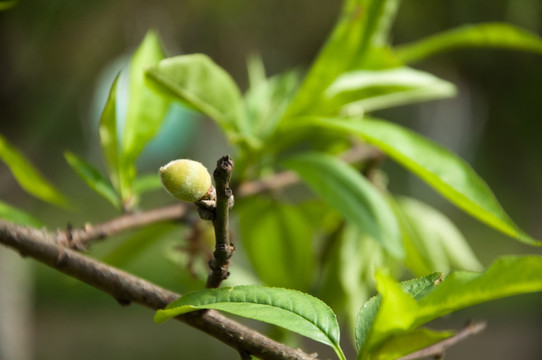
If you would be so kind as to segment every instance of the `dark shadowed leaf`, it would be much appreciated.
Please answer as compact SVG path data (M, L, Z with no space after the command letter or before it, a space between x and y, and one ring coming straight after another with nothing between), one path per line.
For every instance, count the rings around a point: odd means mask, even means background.
M323 199L364 232L379 242L392 255L400 258L404 256L398 224L394 214L386 200L376 188L358 172L351 167L335 157L322 153L311 152L289 158L283 162L283 165L297 172L306 183Z
M249 202L244 203L240 208L240 230L244 248L255 271L265 284L271 286L277 286L302 290L307 290L311 284L314 267L313 244L313 231L311 225L297 207L275 202L251 198Z
M73 170L85 181L87 185L97 193L102 196L117 208L120 208L120 201L119 197L110 183L103 177L101 173L84 160L67 150L64 154L65 159Z

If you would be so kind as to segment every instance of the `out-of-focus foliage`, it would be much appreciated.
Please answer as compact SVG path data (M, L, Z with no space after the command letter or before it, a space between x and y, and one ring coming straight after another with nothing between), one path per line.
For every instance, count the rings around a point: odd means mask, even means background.
M149 31L131 58L130 67L109 80L110 89L97 127L107 175L94 162L66 151L66 161L90 188L108 200L117 210L134 211L161 203L160 194L147 199L146 194L159 188L158 176L141 171L145 148L165 127L165 121L180 105L213 120L215 127L200 121L199 147L214 147L217 129L236 161L234 187L246 181L259 180L289 168L299 174L301 185L241 199L231 213L239 218L240 251L248 257L248 262L234 265L263 285L288 287L317 294L333 305L334 309L355 331L358 358L394 358L451 336L454 332L436 332L418 327L427 321L463 307L509 295L541 290L533 275L539 267L539 258L501 259L486 273L459 272L455 270L483 270L471 246L477 239L462 236L454 222L436 210L415 199L396 198L393 184L373 178L375 163L371 160L347 164L336 155L351 147L374 146L468 214L504 234L531 245L541 244L512 221L495 197L501 189L492 190L467 162L446 148L408 128L413 125L389 112L393 122L375 119L376 115L387 118L388 112L374 112L430 100L451 98L463 89L459 79L445 80L429 67L422 71L409 66L414 63L424 63L435 55L472 47L515 49L540 55L542 42L536 34L510 24L496 23L462 26L396 47L391 41L399 0L345 0L339 19L331 34L308 70L267 71L260 56L248 58L248 88L243 93L238 71L231 75L222 61L199 53L167 57L156 31ZM160 240L173 237L171 224L143 229L102 256L108 262L127 268L146 254L161 249L155 258L173 260L182 291L202 286L200 265L207 262L210 252L209 235L200 225L190 225L175 246ZM229 298L226 290L205 291L181 299L183 312L201 308L216 308L278 325L329 344L342 359L337 328L331 329L309 317L310 331L305 322L271 321L284 311L283 299L291 295L302 304L307 294L266 288L236 288L238 297ZM1 138L0 155L22 187L32 195L60 206L68 203L19 152ZM0 208L0 217L38 227L41 222L5 203ZM398 284L393 279L411 275L421 276L434 271L452 274L436 287L437 274ZM355 326L354 318L359 308L375 290L374 274L380 267L388 270L377 275L379 296L366 302ZM294 315L313 311L305 305L294 306ZM190 155L183 149L162 162ZM247 296L259 298L255 306L247 306ZM443 290L449 288L461 296L462 301ZM322 201L314 202L309 187ZM182 123L187 117L177 116L174 121ZM449 304L449 308L439 308L436 304ZM326 317L336 317L328 308ZM123 74L128 83L122 86ZM156 269L141 270L150 273Z

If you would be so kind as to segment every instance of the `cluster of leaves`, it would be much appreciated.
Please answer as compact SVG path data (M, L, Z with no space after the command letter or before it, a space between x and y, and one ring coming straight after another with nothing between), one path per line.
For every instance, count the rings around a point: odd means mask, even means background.
M129 100L121 139L118 135L117 87L119 76L114 81L98 127L109 180L77 155L66 152L66 160L87 184L116 207L128 210L135 208L142 193L159 187L156 175L137 177L136 160L149 140L157 134L170 104L176 100L214 120L234 150L236 162L235 183L259 179L285 169L293 170L318 198L293 197L286 191L245 198L237 203L242 243L259 282L266 286L283 287L297 290L250 286L205 290L186 295L155 316L158 321L201 308L214 308L274 324L332 346L340 359L345 359L339 344L339 329L335 313L320 300L298 291L311 291L331 305L339 315L345 315L355 336L359 359L392 359L451 336L454 332L436 332L419 328L429 321L457 309L509 295L542 290L540 276L542 257L502 258L481 274L482 267L463 236L453 223L435 209L415 199L397 197L387 191L383 181L369 180L361 173L371 167L371 163L347 164L336 155L351 147L372 145L428 183L441 195L472 216L503 233L530 245L540 245L509 218L488 186L467 163L443 147L398 124L370 117L371 112L399 105L454 96L455 85L408 65L438 53L462 47L495 47L524 50L542 54L542 40L535 35L507 24L493 23L467 26L441 33L415 43L392 47L387 38L400 1L396 0L345 0L339 21L305 77L293 70L267 78L262 62L257 57L248 61L249 86L244 95L227 72L202 53L166 58L155 33L150 31L132 58L129 73ZM0 137L0 155L24 189L45 201L66 207L67 200L34 170L21 154ZM37 221L5 204L0 204L0 217L37 226ZM400 275L404 268L420 278L398 284L390 274ZM380 294L366 301L373 289L375 276ZM440 283L441 272L447 273L458 269Z

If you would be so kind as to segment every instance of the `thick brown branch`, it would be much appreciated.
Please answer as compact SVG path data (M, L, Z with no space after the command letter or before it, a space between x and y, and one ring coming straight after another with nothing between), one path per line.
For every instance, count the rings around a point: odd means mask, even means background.
M484 330L486 326L486 322L481 322L475 323L470 323L463 329L453 336L428 347L415 352L400 358L400 360L409 360L420 359L433 356L443 355L447 349L468 338L479 333Z
M23 256L27 256L35 259L68 275L72 276L109 294L118 300L122 304L137 303L152 309L161 309L180 296L159 286L88 257L61 245L62 237L45 231L19 226L0 219L0 243L16 250ZM244 326L229 319L214 311L207 311L200 313L191 313L178 317L177 319L214 337L240 352L251 354L261 359L280 360L289 359L311 360L316 357L307 354L300 350L293 349L272 340Z
M213 253L214 258L209 263L211 271L207 280L207 288L216 288L220 286L221 282L229 276L229 268L232 254L234 249L229 240L229 210L233 198L232 191L229 184L233 170L234 164L230 156L224 156L217 161L217 166L213 173L216 190L216 208L212 219L215 235L215 250Z

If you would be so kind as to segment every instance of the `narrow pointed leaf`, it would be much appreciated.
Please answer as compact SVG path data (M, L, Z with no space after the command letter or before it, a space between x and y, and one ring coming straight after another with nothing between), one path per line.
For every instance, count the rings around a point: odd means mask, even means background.
M0 218L17 224L31 226L37 228L43 226L42 222L37 219L33 216L21 210L1 201L0 202Z
M120 175L121 189L125 190L122 195L125 202L130 201L132 184L136 174L136 161L146 145L158 132L160 128L169 106L169 100L154 91L146 85L144 72L147 68L156 64L165 57L158 36L154 31L149 31L133 56L130 64L129 93L128 108L123 132L121 166L122 170Z
M376 240L391 254L399 258L404 257L398 224L394 214L384 198L375 187L358 172L345 163L334 157L323 153L306 153L289 158L283 162L284 166L297 172L306 183L323 199L364 232Z
M345 73L341 75L327 88L325 95L329 102L328 106L341 107L341 113L349 116L360 115L364 113L395 106L436 99L451 97L456 93L454 85L431 74L417 70L403 67L399 68L380 70L358 70Z
M323 343L332 346L342 360L343 356L339 346L340 333L336 317L332 310L323 302L307 294L293 290L255 286L238 286L234 287L215 289L207 289L187 294L170 304L164 310L158 310L155 315L155 322L160 323L176 316L189 312L201 309L212 309L224 311L236 315L276 325Z
M498 48L520 50L542 54L542 39L535 34L528 31L509 24L501 23L482 23L484 24L469 25L463 26L437 34L416 42L399 46L396 51L396 56L406 63L413 63L443 52L461 48L473 47L474 48Z
M297 94L287 112L288 117L310 113L312 104L318 104L320 96L329 85L335 80L338 75L350 70L363 67L363 62L367 60L366 56L369 50L373 50L372 44L379 45L386 36L389 25L389 20L393 17L397 0L349 0L344 2L340 18L330 36L322 48L310 69Z
M120 208L120 201L119 197L110 183L103 177L101 173L84 160L67 150L63 155L70 166L86 183L90 188L110 202L115 208Z
M26 159L24 155L11 145L4 137L0 135L0 159L6 164L21 187L29 194L37 198L52 204L65 208L69 206L66 198L48 181L43 177L37 169Z
M542 243L532 238L520 229L509 217L499 203L489 187L466 162L447 149L412 131L395 124L384 121L365 118L361 121L328 120L322 119L311 120L311 124L315 124L343 131L349 134L357 134L367 142L378 147L388 155L420 177L450 201L474 217L496 229L527 244L540 246Z
M241 112L241 106L242 102L240 90L229 74L204 54L193 54L173 57L161 61L147 70L146 76L161 93L171 96L175 99L199 111L213 119L226 133L246 131L246 125L243 120Z
M109 176L114 186L122 193L124 190L119 188L119 182L120 162L119 158L120 146L118 140L117 133L116 100L117 86L120 74L118 74L115 78L111 87L109 93L105 106L102 112L99 124L99 133L102 151L109 174Z

